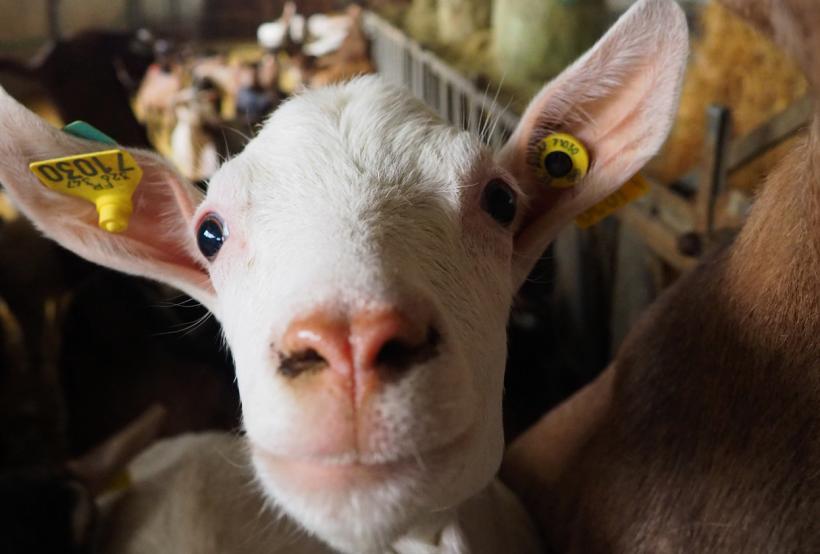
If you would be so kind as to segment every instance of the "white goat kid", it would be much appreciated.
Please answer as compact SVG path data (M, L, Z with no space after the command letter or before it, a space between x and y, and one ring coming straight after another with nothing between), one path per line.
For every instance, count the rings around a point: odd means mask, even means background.
M431 537L434 544L458 519L457 508L487 489L499 466L503 448L501 408L507 318L514 292L560 228L625 182L655 154L670 130L688 50L685 18L673 0L641 0L608 32L598 45L551 83L531 103L512 139L495 155L474 136L448 126L406 92L370 77L304 94L281 106L243 153L221 166L204 198L164 162L148 152L131 151L144 169L128 231L116 236L98 229L93 206L40 185L26 166L32 161L101 149L99 145L54 130L3 93L0 97L0 178L27 215L49 236L91 261L172 284L205 304L222 324L235 361L247 441L254 469L266 497L291 519L336 550L351 553L388 551L412 537ZM574 189L553 189L537 173L537 144L555 130L571 133L588 145L593 161L587 177ZM470 527L443 552L494 551L528 552L537 547L525 520L516 525L486 526L499 534L493 543L470 539ZM210 526L178 530L178 534L208 534Z

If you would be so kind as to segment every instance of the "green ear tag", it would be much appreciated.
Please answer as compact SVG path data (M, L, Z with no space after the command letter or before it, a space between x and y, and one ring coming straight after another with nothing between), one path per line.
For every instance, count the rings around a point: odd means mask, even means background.
M91 125L81 120L77 120L63 127L63 131L74 136L107 144L113 145L117 144L115 140L98 129Z

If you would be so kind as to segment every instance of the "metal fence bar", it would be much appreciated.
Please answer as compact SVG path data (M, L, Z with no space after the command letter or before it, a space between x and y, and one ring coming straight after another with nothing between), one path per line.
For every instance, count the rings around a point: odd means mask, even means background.
M442 118L449 121L450 119L450 113L449 86L446 80L442 78L439 78L438 82L439 114Z
M456 87L452 87L453 93L453 113L449 122L459 127L466 128L464 118L463 111L465 103L463 92Z
M490 145L498 149L511 134L520 120L517 115L477 89L475 85L433 54L425 50L401 31L374 13L366 12L364 19L364 27L373 44L374 60L377 71L389 82L406 86L411 92L426 103L445 120L452 124L475 133L484 130L481 138Z

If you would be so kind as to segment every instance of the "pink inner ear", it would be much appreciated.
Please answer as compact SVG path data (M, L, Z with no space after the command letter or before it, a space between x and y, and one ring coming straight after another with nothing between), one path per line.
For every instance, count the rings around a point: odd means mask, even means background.
M136 156L144 171L143 181L138 187L132 199L134 210L125 236L132 239L148 252L153 252L150 259L178 263L192 269L200 267L189 250L193 240L188 238L190 223L199 200L192 198L192 194L180 180L165 168L156 167L148 157Z
M661 133L665 136L665 131L657 129L658 122L664 122L668 117L664 110L669 111L662 105L656 106L653 94L658 89L656 81L657 77L653 67L637 67L634 76L629 80L630 86L611 97L597 101L588 106L588 113L592 116L595 123L579 131L579 138L590 145L592 165L590 173L597 171L599 167L606 168L606 172L611 175L627 175L622 180L626 180L643 166L649 157L641 150L646 150L648 144L652 144L654 135ZM655 146L650 155L654 154Z
M208 275L199 261L191 228L191 219L203 196L153 155L134 151L136 159L143 169L144 175L132 198L133 210L128 229L120 236L113 236L96 226L96 213L92 205L89 224L85 232L96 235L96 240L88 241L87 245L95 250L94 261L132 273L136 273L165 281L178 287L199 299L203 293L213 296L213 291ZM190 291L191 286L199 289L197 294Z

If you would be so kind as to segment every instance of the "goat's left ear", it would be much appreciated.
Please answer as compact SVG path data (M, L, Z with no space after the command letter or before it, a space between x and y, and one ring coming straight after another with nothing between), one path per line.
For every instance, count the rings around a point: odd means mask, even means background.
M671 128L677 107L688 54L688 32L685 17L680 7L672 0L639 0L592 49L541 90L530 104L514 134L499 154L500 163L515 175L528 198L523 224L516 237L515 280L519 285L560 229L579 214L605 198L638 172L661 147ZM572 188L551 188L538 171L540 141L553 132L569 133L582 141L589 151L591 162L587 175Z
M66 248L90 261L128 273L160 280L185 292L213 310L216 296L203 257L199 254L192 226L194 213L203 196L193 185L180 176L168 162L151 152L119 147L131 154L143 172L141 182L132 196L133 211L126 231L114 235L99 228L97 211L92 203L74 196L68 196L44 186L29 168L29 163L110 149L114 146L76 137L52 127L13 99L0 87L0 182L26 216L45 234Z

